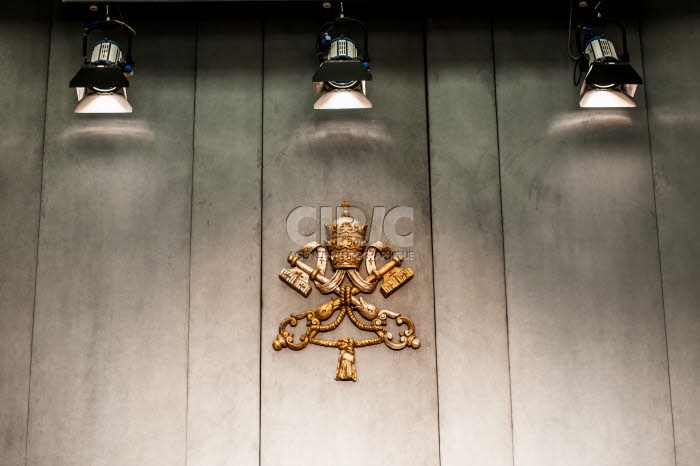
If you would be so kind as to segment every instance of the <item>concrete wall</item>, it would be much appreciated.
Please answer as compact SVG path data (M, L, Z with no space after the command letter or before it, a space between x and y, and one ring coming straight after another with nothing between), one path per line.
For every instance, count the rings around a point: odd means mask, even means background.
M435 294L439 381L441 460L446 464L512 465L512 441L509 367L499 166L498 135L495 93L491 18L481 17L477 19L433 19L427 25L427 58L430 134L432 217L434 240Z
M367 87L373 110L332 113L313 111L314 33L327 16L209 14L134 17L136 73L128 90L135 113L124 116L75 115L75 95L67 84L80 62L80 20L65 8L39 1L14 8L0 19L1 103L13 116L0 127L0 318L0 462L3 466L363 464L542 466L695 465L700 461L697 386L700 381L700 313L696 304L700 249L696 98L699 90L691 57L700 14L642 14L627 25L633 66L644 75L635 110L579 110L568 55L550 44L566 42L566 18L528 18L527 47L523 47L521 19L485 14L429 18L376 14L367 18L374 78ZM407 262L416 277L388 300L376 292L364 300L414 319L421 347L393 351L382 345L356 349L358 382L334 381L338 350L311 345L300 352L272 349L280 320L328 300L315 290L305 299L276 277L298 245L287 233L287 216L301 205L311 209L299 232L319 241L330 212L345 199L378 231L377 208L411 207L413 218L396 222L399 235L413 234ZM328 336L360 336L348 321Z
M309 68L313 69L315 57L304 44L314 44L316 24L304 21L292 27L280 20L266 25L263 174L263 299L261 465L287 464L303 461L312 448L315 461L344 465L361 464L381 466L388 461L426 465L433 463L438 454L437 397L431 255L429 190L422 32L420 22L373 21L374 38L371 54L383 77L370 83L368 93L375 107L370 113L359 111L326 115L314 111ZM289 316L321 305L330 298L314 291L307 300L281 282L277 276L291 250L300 249L286 235L286 217L299 205L336 207L344 200L367 212L368 221L376 205L388 209L404 205L413 208L414 259L405 263L415 271L416 277L387 301L378 294L363 299L379 307L404 314L418 322L417 333L423 344L417 351L409 347L397 353L382 345L356 349L357 383L339 383L334 380L338 350L314 346L298 353L290 351L275 352L272 346L280 321ZM346 335L363 340L347 319L330 338ZM374 444L384 437L392 447ZM391 41L400 41L403 47L397 51ZM311 446L303 439L319 439ZM313 231L321 233L317 222Z
M39 252L31 374L27 455L27 464L183 464L186 437L191 207L193 145L195 29L193 24L158 25L142 30L139 74L130 96L138 105L132 116L100 116L98 127L88 114L74 114L75 98L66 87L76 69L75 51L80 51L80 22L63 20L57 11L53 22L49 68ZM159 53L167 45L170 54Z
M34 300L43 154L46 100L46 87L50 25L47 2L9 6L0 17L0 54L3 64L0 68L0 80L4 85L0 95L0 105L4 110L5 116L0 127L0 464L24 464L25 457Z
M697 388L700 384L700 292L697 285L700 281L700 190L698 183L700 161L698 157L700 117L700 84L697 78L700 66L697 61L689 58L695 56L694 43L700 40L700 7L679 2L672 2L667 5L650 4L641 22L643 53L646 75L646 93L648 101L650 145L653 164L658 222L660 261L663 284L669 367L677 466L688 466L700 463L700 394Z
M196 83L191 245L187 465L255 464L259 453L260 272L260 203L262 140L260 136L262 124L262 23L208 19L198 23ZM230 50L236 50L236 61L230 60Z
M523 49L516 41L522 21L506 19L495 22L496 79L510 347L515 465L673 465L673 445L661 285L658 263L656 224L644 94L638 95L638 106L633 112L601 110L581 111L572 88L569 57L546 46L567 35L566 26L554 21L531 22L530 47ZM634 67L642 69L636 29L627 27Z

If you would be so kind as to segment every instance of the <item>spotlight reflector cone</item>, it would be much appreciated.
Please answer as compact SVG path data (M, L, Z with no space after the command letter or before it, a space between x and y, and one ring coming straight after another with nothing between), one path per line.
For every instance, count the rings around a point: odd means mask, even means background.
M327 109L345 109L362 108L360 109L372 108L372 102L358 89L332 89L324 92L314 104L314 109L326 110Z
M127 100L123 90L115 92L100 92L88 94L80 100L74 111L76 113L132 113L132 107Z
M585 91L580 101L580 107L589 108L604 108L627 107L636 107L636 103L626 94L620 90L610 89L592 89Z

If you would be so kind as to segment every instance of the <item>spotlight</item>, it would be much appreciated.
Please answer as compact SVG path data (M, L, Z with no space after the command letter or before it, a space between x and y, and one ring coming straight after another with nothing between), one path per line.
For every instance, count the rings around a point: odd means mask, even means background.
M135 31L122 21L110 19L108 6L106 20L87 23L83 28L83 64L70 82L70 87L76 88L77 96L79 102L75 109L75 113L132 113L132 107L127 100L126 89L129 85L128 77L133 76L133 62L131 54L132 44ZM90 34L96 31L104 32L104 37L95 42L90 56L88 56L88 42ZM127 44L126 54L122 49L120 43L115 40L115 33L126 34Z
M602 2L598 2L592 9L592 16L587 24L579 24L577 28L576 39L578 51L578 56L570 55L576 62L574 69L574 82L576 86L584 75L580 90L581 99L579 103L580 107L637 107L633 99L638 85L643 83L642 79L629 63L629 55L625 28L619 21L603 19ZM620 29L622 37L622 53L618 55L613 42L604 31L605 24L614 24ZM587 3L579 4L580 12L585 13L589 7Z
M372 108L372 104L366 95L366 82L372 79L368 57L367 30L361 21L344 16L342 1L339 16L334 20L323 25L317 37L316 48L320 63L319 68L313 76L313 93L320 96L314 104L314 109L333 109ZM363 41L361 47L349 36L348 32L361 33Z

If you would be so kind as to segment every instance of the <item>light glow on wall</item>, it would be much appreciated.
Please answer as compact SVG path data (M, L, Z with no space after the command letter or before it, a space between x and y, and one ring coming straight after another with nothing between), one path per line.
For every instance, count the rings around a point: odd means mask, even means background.
M77 121L66 129L61 135L61 139L65 141L92 142L104 142L106 138L113 138L124 142L128 140L137 140L141 142L151 142L155 140L155 132L152 128L150 123L146 121L123 118L111 118L106 116L102 118L97 117L93 124L87 125Z
M557 134L570 131L579 132L584 128L593 129L601 129L605 128L619 130L632 127L632 118L627 112L610 110L612 111L593 111L594 115L589 112L568 112L560 114L553 118L546 133L551 136Z

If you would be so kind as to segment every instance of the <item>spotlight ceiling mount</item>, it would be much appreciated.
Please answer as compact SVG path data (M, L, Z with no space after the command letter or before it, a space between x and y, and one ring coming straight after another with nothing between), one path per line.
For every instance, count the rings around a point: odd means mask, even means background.
M82 46L83 52L83 64L70 82L69 86L76 89L79 102L75 109L75 113L132 113L132 107L127 100L126 89L129 85L129 77L133 76L133 68L134 64L131 53L135 31L122 20L112 20L109 15L109 6L105 6L106 16L105 20L94 21L84 25ZM95 41L90 55L88 57L88 44L90 36L99 31L103 33L102 38ZM126 38L127 48L125 53L118 39Z
M317 35L316 50L319 61L319 67L313 76L313 90L315 95L320 95L314 105L314 109L332 109L371 108L372 104L366 94L366 82L372 80L368 50L368 34L364 23L356 19L344 16L343 2L339 2L339 13L336 19L323 25ZM361 45L350 37L358 33L362 38ZM323 4L326 8L331 5Z
M603 1L590 2L575 0L570 0L570 19L569 50L571 46L571 30L573 18L573 9L576 8L576 16L578 20L575 33L577 52L576 56L569 52L571 58L575 60L574 71L574 85L581 83L580 92L581 98L579 103L580 107L637 107L633 99L638 85L644 84L642 78L629 63L629 54L625 27L620 21L607 18ZM620 32L622 40L622 51L619 55L612 41L606 31L608 25L616 26Z

